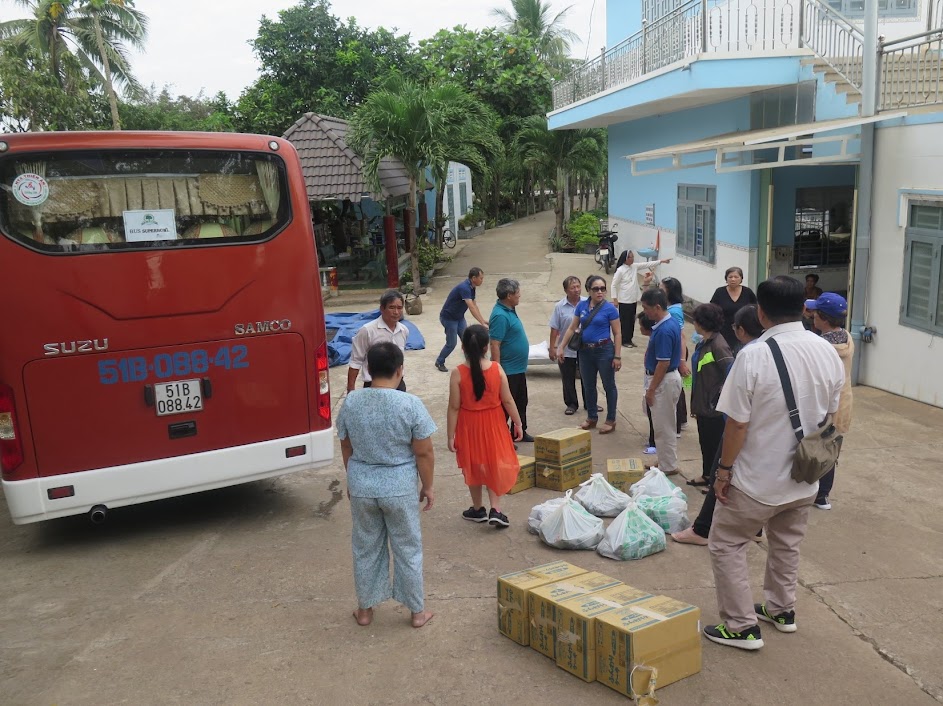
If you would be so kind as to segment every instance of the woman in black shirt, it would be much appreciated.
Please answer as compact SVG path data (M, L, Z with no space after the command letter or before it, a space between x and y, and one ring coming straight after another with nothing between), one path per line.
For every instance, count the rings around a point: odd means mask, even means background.
M737 339L733 329L733 321L737 311L746 306L755 305L757 301L755 294L751 289L743 285L743 270L738 267L730 267L725 271L726 286L717 288L712 296L711 303L716 304L721 307L724 315L724 322L721 333L734 353L738 351L741 345Z

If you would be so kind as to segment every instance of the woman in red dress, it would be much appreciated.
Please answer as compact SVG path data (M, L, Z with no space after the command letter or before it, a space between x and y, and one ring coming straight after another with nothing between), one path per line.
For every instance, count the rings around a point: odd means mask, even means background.
M447 427L448 449L456 453L457 465L461 468L472 499L472 506L462 514L464 519L480 523L484 521L498 528L509 527L508 517L500 511L500 499L515 485L520 466L506 422L505 409L512 420L514 440L520 440L523 435L520 416L509 389L507 378L502 368L485 357L489 347L489 334L484 326L474 325L467 328L462 337L462 346L466 361L451 372ZM487 487L491 510L487 513L484 507L482 486Z

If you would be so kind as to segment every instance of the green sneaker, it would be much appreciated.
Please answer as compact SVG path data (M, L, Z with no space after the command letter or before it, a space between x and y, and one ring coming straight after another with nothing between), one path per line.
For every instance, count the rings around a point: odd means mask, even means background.
M766 607L765 603L761 604L755 604L755 613L759 619L772 624L779 632L790 633L797 631L797 627L795 619L795 611L782 612L782 613L775 615L770 614Z
M764 644L759 626L755 625L741 632L735 632L728 630L724 623L716 626L709 626L704 628L703 632L706 638L716 643L746 650L757 650L763 647Z

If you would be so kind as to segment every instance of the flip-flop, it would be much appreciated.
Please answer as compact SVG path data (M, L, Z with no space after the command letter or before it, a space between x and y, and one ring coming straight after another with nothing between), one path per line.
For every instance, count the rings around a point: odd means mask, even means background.
M703 479L691 479L686 482L687 485L695 487L708 487L710 484L709 480Z
M567 408L564 413L566 415L571 416L575 414L577 410L575 409L577 408Z
M435 616L435 614L427 611L422 611L425 618L421 623L417 624L415 614L412 618L412 627L417 629L422 627L432 620Z

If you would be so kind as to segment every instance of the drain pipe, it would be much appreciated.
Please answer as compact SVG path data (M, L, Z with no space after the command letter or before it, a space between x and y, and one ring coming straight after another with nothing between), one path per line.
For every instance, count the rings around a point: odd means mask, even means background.
M859 384L860 369L864 343L871 342L874 330L866 325L867 298L869 282L871 239L872 196L874 169L875 129L873 122L861 126L860 141L861 145L853 268L854 272L849 331L855 344L855 350L852 362L851 385ZM880 41L878 34L878 2L865 2L861 117L870 117L876 114L878 94L878 64Z

